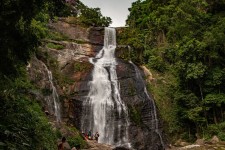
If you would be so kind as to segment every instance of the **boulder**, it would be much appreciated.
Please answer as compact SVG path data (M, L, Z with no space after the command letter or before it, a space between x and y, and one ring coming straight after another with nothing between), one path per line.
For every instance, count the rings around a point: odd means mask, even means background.
M180 146L186 146L190 144L184 141L183 140L180 144Z
M218 137L214 135L210 141L211 143L215 144L219 142L220 142L220 141Z
M197 139L195 143L198 145L204 145L205 142L204 139Z
M181 139L180 139L176 141L174 145L177 146L182 146L183 147L188 145L190 144L185 141Z

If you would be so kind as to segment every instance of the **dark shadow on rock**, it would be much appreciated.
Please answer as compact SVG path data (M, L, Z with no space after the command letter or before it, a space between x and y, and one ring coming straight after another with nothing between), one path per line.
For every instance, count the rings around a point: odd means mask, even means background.
M113 148L113 150L131 150L131 149L124 147L115 147L117 148Z

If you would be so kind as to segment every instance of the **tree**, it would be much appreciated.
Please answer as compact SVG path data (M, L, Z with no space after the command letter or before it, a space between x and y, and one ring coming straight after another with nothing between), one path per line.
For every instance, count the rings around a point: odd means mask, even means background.
M225 44L225 11L222 9L225 5L225 1L197 0L188 1L182 0L147 0L143 1L139 0L132 4L127 21L128 28L124 34L124 39L119 40L133 47L133 53L141 53L142 58L139 58L144 61L138 61L145 64L151 68L165 74L173 74L176 78L179 86L176 92L171 96L172 102L176 101L177 118L181 124L180 129L182 132L187 127L197 132L200 134L210 123L219 123L224 122L222 114L224 113L223 106L224 108L223 97L225 93L224 87L225 49L224 42ZM132 60L137 62L137 58ZM219 109L220 113L215 110Z
M80 12L79 16L79 20L84 24L88 26L94 26L105 27L109 26L112 22L112 21L110 17L106 17L101 14L100 8L90 8L84 5L83 3L79 2L78 8Z

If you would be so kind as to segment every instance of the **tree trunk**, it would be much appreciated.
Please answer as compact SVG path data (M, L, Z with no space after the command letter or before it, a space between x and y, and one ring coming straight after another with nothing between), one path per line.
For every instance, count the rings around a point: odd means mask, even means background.
M224 121L224 117L223 113L222 104L220 108L221 116L222 120L220 121L223 122Z
M217 124L218 122L217 123L216 112L215 107L213 107L213 115L214 123Z
M204 114L206 121L206 125L208 126L207 111L206 113L205 105L205 101L203 97L202 86L201 88L201 83L199 81L199 86L201 97L202 102L203 100L203 106L204 104L203 108Z

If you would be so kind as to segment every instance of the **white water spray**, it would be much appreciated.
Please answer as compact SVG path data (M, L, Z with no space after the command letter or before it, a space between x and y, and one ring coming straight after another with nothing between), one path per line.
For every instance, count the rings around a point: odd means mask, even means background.
M127 108L121 99L120 94L119 87L119 83L117 78L116 67L117 63L114 54L116 46L116 33L115 29L111 28L105 28L105 32L104 45L103 49L97 54L95 58L91 58L90 61L94 66L92 74L92 81L89 82L90 90L86 100L83 104L83 113L82 117L81 128L83 132L92 131L92 133L99 132L100 135L99 140L100 143L105 143L116 146L122 146L131 147L128 141L128 127L129 125Z
M47 96L45 100L47 101L47 103L50 114L54 114L55 117L57 122L59 122L57 123L61 122L61 113L60 106L59 97L55 86L54 85L53 80L52 73L42 61L40 61L44 67L48 75L48 79L50 83L50 87L51 91L52 92L50 96Z

